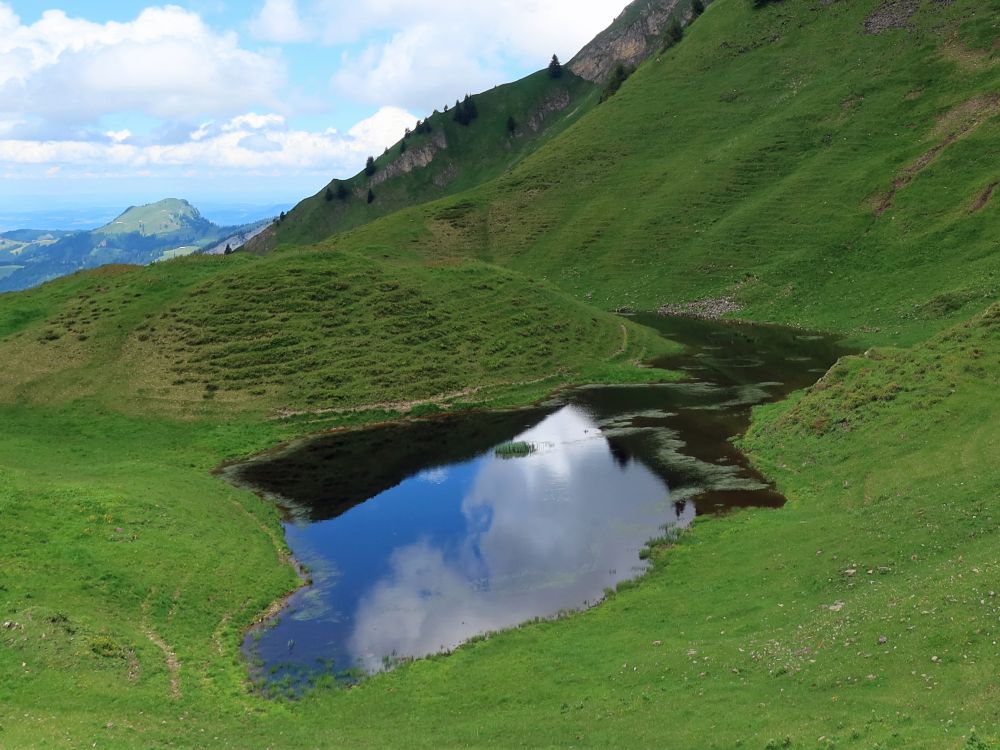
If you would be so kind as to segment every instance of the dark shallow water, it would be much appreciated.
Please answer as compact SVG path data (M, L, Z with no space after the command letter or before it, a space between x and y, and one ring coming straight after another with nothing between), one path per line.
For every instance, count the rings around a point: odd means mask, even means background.
M273 496L285 512L287 540L298 560L309 569L314 584L295 594L279 619L247 638L246 647L261 680L299 684L317 675L377 671L404 659L448 650L477 635L594 604L607 588L643 572L640 550L651 539L700 515L745 506L780 506L784 500L746 462L729 440L747 428L750 406L780 398L815 381L844 351L828 338L785 329L641 316L638 320L689 346L685 353L655 364L689 372L691 381L659 386L588 387L567 391L540 407L512 412L475 413L319 437L231 469L231 477ZM493 448L510 440L532 443L535 452L521 458L500 458Z

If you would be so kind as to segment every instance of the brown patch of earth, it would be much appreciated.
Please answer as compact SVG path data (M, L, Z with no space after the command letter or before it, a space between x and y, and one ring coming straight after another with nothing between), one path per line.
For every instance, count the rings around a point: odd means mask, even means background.
M950 145L975 129L988 117L1000 111L1000 94L990 94L973 98L955 107L940 118L931 134L937 137L944 136L944 140L926 152L896 176L890 188L875 200L875 216L879 217L892 207L896 194L908 185Z
M975 213L983 209L990 201L996 189L1000 183L994 182L988 186L984 192L979 196L973 204L970 211L971 213Z
M171 697L178 700L181 696L180 683L179 677L180 665L179 660L172 648L151 628L146 628L145 633L149 640L155 644L164 654L168 671L170 675Z
M897 192L910 184L915 177L935 160L943 150L955 140L955 136L951 136L942 143L936 146L921 156L894 179L892 187L879 198L874 212L877 217L881 216L892 206Z

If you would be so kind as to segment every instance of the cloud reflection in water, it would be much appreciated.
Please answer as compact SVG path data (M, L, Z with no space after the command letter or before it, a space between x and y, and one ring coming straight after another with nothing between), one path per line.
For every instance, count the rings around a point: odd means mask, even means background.
M419 656L451 648L475 635L586 605L601 597L605 588L642 570L637 553L665 522L675 522L677 511L693 517L694 507L673 508L665 482L638 461L629 461L603 437L594 421L582 409L567 406L516 438L537 445L536 453L513 460L487 456L477 460L474 480L461 501L465 535L448 545L433 544L427 537L392 551L387 573L360 598L347 648L357 665L368 670L379 669L385 656ZM435 474L438 491L450 491L446 475Z

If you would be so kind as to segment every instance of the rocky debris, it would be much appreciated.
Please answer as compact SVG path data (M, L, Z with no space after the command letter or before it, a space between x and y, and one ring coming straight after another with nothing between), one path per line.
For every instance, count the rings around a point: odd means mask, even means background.
M435 175L432 181L434 185L440 188L444 188L445 187L458 176L458 169L455 164L452 163Z
M884 635L883 635L879 637L878 641L879 645L886 645L888 642L888 637Z
M729 313L737 312L741 307L730 297L720 297L722 298L708 299L685 303L670 303L662 305L659 309L659 314L665 316L674 316L691 317L711 320L718 319Z
M412 147L389 164L383 167L370 178L369 187L377 187L388 180L403 174L407 174L418 168L428 167L438 152L447 149L448 145L444 132L436 132L427 144L417 147ZM367 193L368 185L362 191Z
M662 35L681 0L636 0L623 11L611 26L580 51L568 64L569 69L575 74L592 82L603 84L609 77L616 65L620 63L634 67L645 60L662 42Z
M871 35L878 35L890 30L900 28L909 29L909 20L917 12L919 5L918 0L886 0L878 9L865 19L864 24L865 33Z
M567 108L571 102L571 97L569 93L566 89L559 88L549 94L538 110L532 115L527 124L527 127L536 133L540 131L549 115L563 110Z

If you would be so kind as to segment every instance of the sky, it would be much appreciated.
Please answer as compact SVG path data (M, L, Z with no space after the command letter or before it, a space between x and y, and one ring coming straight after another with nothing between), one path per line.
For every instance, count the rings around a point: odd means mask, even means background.
M358 173L369 154L377 154L402 136L404 128L456 98L516 79L545 66L553 53L565 61L613 20L628 0L250 0L184 0L162 6L128 0L0 0L0 208L15 209L139 204L170 196L220 204L293 202L320 189L329 179Z

